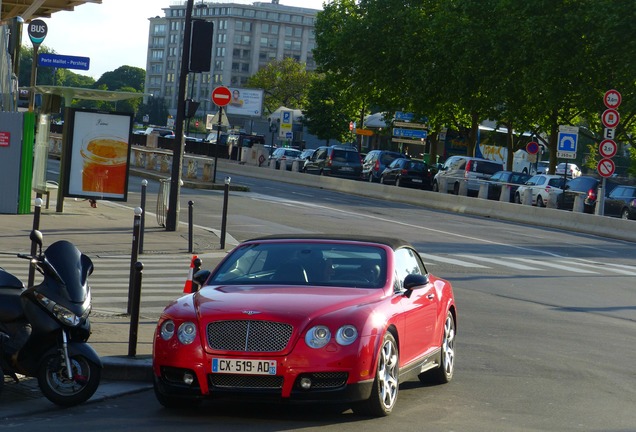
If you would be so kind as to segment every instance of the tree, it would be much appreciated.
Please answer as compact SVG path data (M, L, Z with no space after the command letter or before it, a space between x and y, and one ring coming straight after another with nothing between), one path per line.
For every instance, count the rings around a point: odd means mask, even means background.
M303 112L304 117L309 133L316 135L319 139L329 140L334 139L343 143L352 137L348 123L358 115L358 106L355 100L342 90L341 84L330 74L320 74L313 80L309 90L307 107Z
M143 92L145 84L145 70L137 67L127 66L122 66L112 71L106 72L99 78L95 84L95 88L102 87L108 90L115 91L127 87L131 88L138 92Z
M306 65L300 63L291 58L286 58L282 60L274 60L268 64L254 75L248 79L247 87L252 88L259 88L264 90L264 114L270 114L281 106L293 109L299 109L303 110L307 105L307 95L314 73L306 70Z

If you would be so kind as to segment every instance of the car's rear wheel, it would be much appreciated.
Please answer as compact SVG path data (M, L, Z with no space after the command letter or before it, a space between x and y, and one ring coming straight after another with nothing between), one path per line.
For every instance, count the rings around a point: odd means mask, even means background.
M537 201L537 206L540 207L545 207L545 204L543 198L539 195L538 194Z
M629 219L629 210L624 208L621 214L621 218L626 220Z
M434 182L432 188L433 191L435 192L439 192L439 186L437 182Z
M421 382L425 383L444 384L450 382L452 379L454 374L455 356L455 343L456 329L455 320L452 313L448 311L444 326L444 333L440 349L441 349L441 359L439 367L423 373L418 376Z
M386 333L378 353L377 365L375 378L370 398L367 400L359 402L353 407L354 412L358 414L376 417L388 416L392 411L396 403L399 389L399 355L396 342L394 338L390 333Z

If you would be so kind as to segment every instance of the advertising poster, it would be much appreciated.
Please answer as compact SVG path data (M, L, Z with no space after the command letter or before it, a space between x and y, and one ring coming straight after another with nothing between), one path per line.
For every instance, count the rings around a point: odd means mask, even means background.
M130 154L131 150L129 140L132 124L132 115L123 113L110 113L86 110L72 110L72 123L70 129L71 136L69 140L70 145L66 155L68 184L66 189L68 196L97 199L105 199L117 201L123 201L127 199L127 189Z
M263 94L263 90L257 89L245 89L229 87L230 91L233 93L230 101L226 108L228 115L243 115L247 116L260 117L262 112Z

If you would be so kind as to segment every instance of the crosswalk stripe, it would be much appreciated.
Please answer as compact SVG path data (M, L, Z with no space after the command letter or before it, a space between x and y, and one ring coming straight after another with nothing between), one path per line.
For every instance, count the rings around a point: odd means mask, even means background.
M489 267L478 264L450 258L427 254L420 252L419 253L422 257L422 258L434 261L457 265L462 267L475 268L491 268Z
M563 265L551 262L542 261L538 262L534 260L523 258L514 257L510 257L510 259L518 260L519 261L533 264L557 269L575 273L586 274L598 274L598 272L581 269L573 267L569 265Z
M496 264L501 266L508 267L520 270L540 270L535 267L531 267L523 264L519 264L508 261L504 258L493 258L462 254L455 255L456 256L474 260Z
M580 266L588 267L592 267L596 269L601 269L620 274L632 276L636 276L636 268L629 266L620 265L616 264L610 264L594 262L592 263L586 263L577 261L576 264ZM632 269L631 271L623 269L624 268ZM611 266L621 267L619 268L615 268ZM560 262L565 262L564 260Z

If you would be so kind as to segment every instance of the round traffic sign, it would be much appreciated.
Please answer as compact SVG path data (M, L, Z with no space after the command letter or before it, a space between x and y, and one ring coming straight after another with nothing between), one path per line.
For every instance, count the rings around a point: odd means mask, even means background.
M35 45L40 45L44 40L47 34L48 29L47 25L43 20L39 19L35 19L29 23L28 28L28 32L31 42Z
M529 154L533 155L538 153L539 151L539 146L537 142L531 141L526 146L526 152Z
M618 108L620 106L622 99L621 93L614 89L611 89L606 92L604 96L604 103L607 108L614 109Z
M620 116L618 112L614 109L608 109L603 112L602 117L602 121L604 126L608 128L613 128L617 126L619 124L620 120Z
M599 151L600 155L604 158L612 158L617 152L617 145L614 141L610 139L606 139L601 142L599 146Z
M615 165L612 159L605 158L600 161L599 162L597 166L597 170L600 176L605 177L609 177L613 175L615 170Z
M231 99L231 92L229 88L224 86L219 86L214 89L211 96L212 100L217 106L222 107L228 105Z

